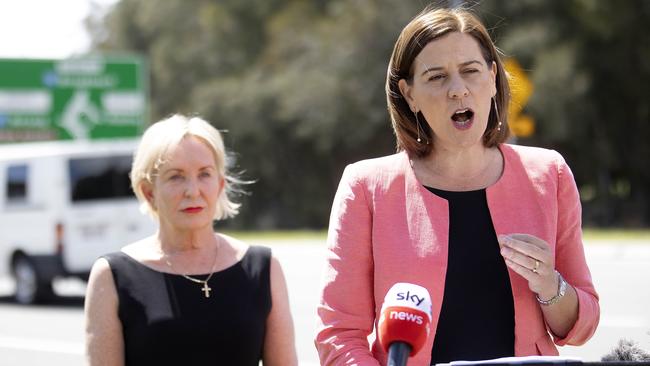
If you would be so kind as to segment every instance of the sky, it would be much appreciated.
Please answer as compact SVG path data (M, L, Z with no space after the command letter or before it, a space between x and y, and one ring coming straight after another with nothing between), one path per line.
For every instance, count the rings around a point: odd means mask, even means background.
M90 39L83 25L84 20L91 10L91 3L95 3L104 9L120 0L0 0L0 58L63 58L82 53L88 50L90 45Z

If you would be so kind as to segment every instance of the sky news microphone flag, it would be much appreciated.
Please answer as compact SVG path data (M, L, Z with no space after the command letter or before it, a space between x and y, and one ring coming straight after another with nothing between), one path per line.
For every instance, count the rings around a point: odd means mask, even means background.
M432 308L431 299L427 289L418 285L407 283L395 283L387 293L384 300L378 325L378 338L383 348L388 352L391 344L398 342L407 343L410 347L410 356L415 355L423 346L430 332L432 313Z

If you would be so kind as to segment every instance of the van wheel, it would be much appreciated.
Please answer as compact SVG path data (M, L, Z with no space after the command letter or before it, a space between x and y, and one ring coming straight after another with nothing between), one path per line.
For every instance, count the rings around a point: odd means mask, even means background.
M16 259L13 264L13 272L16 286L15 291L15 300L21 304L34 304L45 300L53 294L51 282L47 281L43 281L39 279L37 268L29 258L25 256L21 256Z

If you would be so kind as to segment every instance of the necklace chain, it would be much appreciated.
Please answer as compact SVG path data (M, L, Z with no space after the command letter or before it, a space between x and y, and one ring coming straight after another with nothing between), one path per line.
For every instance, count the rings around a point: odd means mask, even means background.
M214 273L214 268L216 264L218 257L219 245L218 241L215 252L215 258L210 269L210 272L208 276L205 280L197 279L179 271L176 271L173 266L169 259L169 257L166 253L162 252L162 256L165 262L170 268L172 272L180 274L183 277L193 282L204 285L201 290L206 298L210 298L210 293L212 290L208 283Z

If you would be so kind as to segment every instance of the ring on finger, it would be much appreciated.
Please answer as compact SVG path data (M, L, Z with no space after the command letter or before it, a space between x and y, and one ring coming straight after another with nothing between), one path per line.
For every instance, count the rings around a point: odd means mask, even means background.
M540 261L536 259L535 260L535 265L533 269L532 267L531 271L534 273L538 273L538 269L540 264Z

